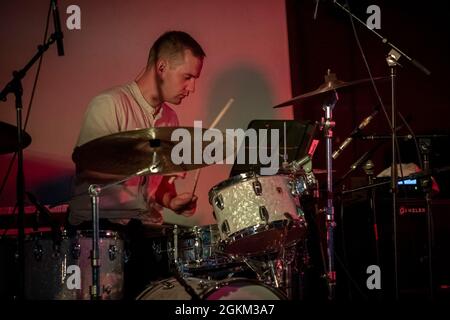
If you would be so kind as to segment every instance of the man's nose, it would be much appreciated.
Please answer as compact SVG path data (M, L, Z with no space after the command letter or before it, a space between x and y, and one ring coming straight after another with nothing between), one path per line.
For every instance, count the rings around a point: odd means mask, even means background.
M190 93L194 93L195 91L195 79L191 79L188 84L187 89Z

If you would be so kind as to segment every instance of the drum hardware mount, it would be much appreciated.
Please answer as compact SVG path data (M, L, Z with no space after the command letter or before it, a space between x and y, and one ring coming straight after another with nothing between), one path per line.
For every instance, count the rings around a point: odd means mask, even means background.
M326 213L326 226L328 259L326 279L328 284L328 300L335 300L336 273L335 270L334 231L336 224L334 218L333 189L332 174L332 145L333 129L336 124L333 118L333 110L338 100L338 95L336 91L333 91L324 102L322 108L325 112L325 116L321 119L321 128L324 132L324 136L326 141L326 154L327 186L327 205L324 210ZM335 77L335 75L330 73L329 69L327 77Z
M108 255L110 260L112 261L116 259L118 249L117 248L115 245L110 245L108 249Z

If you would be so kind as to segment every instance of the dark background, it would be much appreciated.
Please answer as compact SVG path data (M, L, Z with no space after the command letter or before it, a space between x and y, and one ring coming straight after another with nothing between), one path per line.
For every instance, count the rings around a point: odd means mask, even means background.
M450 15L445 2L375 1L348 1L350 10L365 23L370 15L365 11L369 5L379 5L381 12L381 29L375 30L410 57L418 61L431 71L429 77L402 57L399 61L402 67L397 68L396 97L396 108L406 118L415 135L449 134L450 96L448 86L449 62L449 29L447 25ZM356 32L373 77L389 76L390 71L385 58L391 48L383 43L374 33L354 20L355 32L349 16L331 1L319 1L316 19L314 19L315 1L286 0L292 85L293 96L311 92L324 82L324 76L328 69L337 74L338 79L348 82L368 78L369 75L355 37ZM337 260L338 282L337 291L340 298L361 299L394 297L393 248L393 227L389 192L388 187L375 190L377 208L375 217L370 209L367 192L354 193L342 198L335 193ZM397 228L400 296L427 298L428 274L427 226L426 214L399 217ZM433 175L440 186L440 194L433 194L432 210L434 221L435 244L434 253L434 290L441 296L449 281L448 270L449 260L446 248L450 243L449 209L450 205L449 171L441 170L450 165L449 142L448 138L431 139L431 169L442 169ZM333 140L333 151L337 148L357 125L366 117L372 113L378 100L369 81L366 85L348 87L339 91L339 100L334 108L333 117L336 122ZM355 139L333 163L335 181L342 177L362 154L378 145L371 158L375 165L375 175L391 164L390 140L376 141ZM377 264L373 227L374 217L378 219L382 277L382 290L368 291L365 282L367 278L366 267L371 264ZM299 102L294 107L296 119L318 121L325 115L321 107L326 95L320 95ZM363 134L390 135L389 126L384 114L381 110L371 123L363 130ZM413 162L419 164L414 142L399 140L401 159L403 163ZM391 113L391 99L390 80L375 82L389 117ZM363 169L359 168L350 175L335 190L345 185L347 189L367 183ZM419 207L425 206L423 193L407 194L398 195L402 204ZM325 168L325 141L321 132L317 134L321 142L313 160L314 168ZM309 286L314 288L312 295L321 294L327 289L320 287L321 282L308 279ZM315 247L312 254L315 267L320 269L320 258ZM318 176L321 186L325 188L325 176ZM410 134L407 128L403 128L398 135ZM402 124L401 119L397 117L397 124Z

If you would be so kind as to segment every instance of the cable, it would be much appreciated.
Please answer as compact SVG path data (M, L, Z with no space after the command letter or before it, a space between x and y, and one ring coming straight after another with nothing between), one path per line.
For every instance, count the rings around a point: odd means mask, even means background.
M404 123L411 135L414 141L418 158L419 164L421 167L423 164L423 162L422 157L417 139L416 135L415 134L400 111L398 111L398 113L401 119Z
M392 128L392 123L389 117L384 104L382 100L377 87L373 79L373 76L370 67L368 63L357 32L354 23L352 15L349 15L353 33L359 49L370 79L376 95L390 128L391 132L396 129ZM396 144L396 155L400 164L399 169L400 167L400 175L403 179L404 176L403 171L402 165L401 167L402 162L399 150L398 139L396 138L394 143ZM349 8L348 0L346 0L346 6Z
M393 130L391 121L387 112L384 104L382 100L377 87L373 79L373 76L370 68L367 61L366 56L363 49L361 44L354 24L353 17L349 15L353 33L354 33L355 39L359 49L370 79L376 95L382 110L391 129L391 131ZM349 5L347 0L345 1L346 5L349 9Z

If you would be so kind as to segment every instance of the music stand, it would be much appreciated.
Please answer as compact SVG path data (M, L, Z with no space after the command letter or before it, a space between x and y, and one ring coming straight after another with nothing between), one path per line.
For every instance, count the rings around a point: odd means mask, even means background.
M254 129L256 133L259 142L259 129L274 130L274 129L279 130L279 141L277 141L280 158L280 164L284 161L292 162L292 161L301 159L306 155L307 155L312 143L318 125L317 122L309 121L285 120L252 120L249 124L247 130ZM239 164L235 159L234 164L230 172L230 177L238 175L242 173L251 172L260 172L260 169L266 165L261 164L258 156L257 159L257 163L253 164L249 163L249 153L250 147L247 138L242 144L239 152L245 152L245 158L246 162L243 164ZM267 147L270 148L272 144L270 140L270 134L268 134L268 143Z

